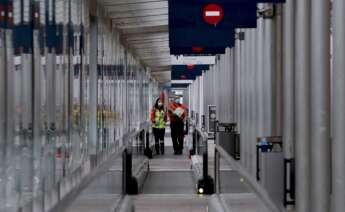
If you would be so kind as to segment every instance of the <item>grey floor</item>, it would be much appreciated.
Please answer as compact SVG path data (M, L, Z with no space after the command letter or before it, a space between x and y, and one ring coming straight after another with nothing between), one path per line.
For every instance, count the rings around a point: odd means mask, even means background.
M145 194L137 196L134 200L136 212L207 212L207 197L202 197L195 195L168 194L162 195L164 194L156 195Z
M238 193L236 194L222 194L221 197L228 206L231 212L270 212L262 202L255 194L251 193L244 193L240 194Z
M87 187L69 206L64 212L105 212L114 211L120 200L122 196L122 163L120 158L113 162L113 166L108 169L102 176L98 178Z
M192 176L191 163L188 156L188 152L186 147L183 155L174 155L171 143L171 139L167 136L166 141L165 156L157 155L150 161L150 171L147 177L141 194L133 197L136 212L207 212L208 197L204 196L196 195L196 186ZM114 162L112 167L101 177L97 179L85 189L71 205L67 208L66 212L104 212L113 211L120 200L122 187L122 177L121 173L122 165L121 159ZM221 186L221 197L223 201L231 210L231 212L269 212L258 197L252 192L246 184L243 178L227 164L221 160L221 174L220 178ZM210 154L209 174L213 176L213 161L212 154Z
M171 140L168 136L166 139L166 148L164 156L155 156L150 162L150 172L147 178L141 195L134 197L134 200L136 212L207 212L207 197L204 197L196 195L196 190L191 168L191 163L188 157L188 152L186 147L183 155L174 155L171 145Z

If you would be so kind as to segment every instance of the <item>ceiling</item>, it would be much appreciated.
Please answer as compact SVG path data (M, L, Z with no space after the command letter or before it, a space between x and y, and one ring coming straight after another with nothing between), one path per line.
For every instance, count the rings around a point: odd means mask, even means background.
M169 47L168 18L168 0L99 0L112 20L113 25L121 32L123 41L141 60L145 65L151 68L152 74L159 82L164 83L170 81L171 77L170 67L171 61Z

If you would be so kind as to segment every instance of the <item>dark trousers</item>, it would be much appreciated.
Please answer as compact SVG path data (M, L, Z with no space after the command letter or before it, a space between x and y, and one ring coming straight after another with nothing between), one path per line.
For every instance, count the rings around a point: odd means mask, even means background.
M171 122L170 127L171 125L171 135L173 144L174 152L180 152L183 150L184 140L184 123L179 121L177 122Z
M155 139L155 149L157 154L159 154L161 151L161 154L164 154L164 141L165 133L165 129L163 129L153 128L153 132Z

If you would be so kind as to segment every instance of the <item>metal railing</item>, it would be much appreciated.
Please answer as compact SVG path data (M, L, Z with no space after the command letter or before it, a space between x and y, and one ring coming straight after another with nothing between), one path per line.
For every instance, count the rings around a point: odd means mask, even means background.
M58 194L54 203L54 206L48 211L53 212L60 212L66 209L78 196L83 190L91 184L94 180L98 178L103 174L113 165L113 161L121 157L122 153L126 150L126 145L122 145L124 146L118 148L114 147L111 151L104 152L101 156L95 157L90 157L89 162L85 166L81 167L74 172L71 177L64 179L60 184L59 182L56 188ZM131 140L138 136L143 129L139 129L137 130L133 130L122 137L123 144L129 144ZM62 192L62 188L70 187L70 188Z
M209 176L208 169L208 160L209 162L208 155L208 133L196 127L196 125L192 122L191 121L193 140L193 145L191 153L194 155L197 155L202 156L202 175L198 177L197 189L197 193L202 194L213 194L214 192L214 184L213 180L211 176Z
M275 205L273 200L269 195L265 188L260 184L256 181L256 180L246 169L242 167L240 163L231 157L225 149L219 145L215 144L215 180L216 193L220 195L220 165L219 167L220 162L220 158L222 158L226 163L231 165L232 169L233 170L238 172L245 180L248 186L254 191L269 210L273 212L281 211L280 207L276 205Z

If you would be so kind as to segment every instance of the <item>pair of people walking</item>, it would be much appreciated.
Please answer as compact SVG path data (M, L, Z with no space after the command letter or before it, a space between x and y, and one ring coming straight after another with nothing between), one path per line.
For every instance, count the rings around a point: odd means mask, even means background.
M168 116L169 116L171 131L171 135L173 144L174 154L179 155L183 153L184 133L185 135L184 128L184 123L187 117L187 108L183 105L177 102L174 102L169 105L168 112L165 110L163 102L159 99L157 99L153 108L151 112L151 122L155 139L155 148L156 154L164 154L165 148L164 142L165 132L166 125Z

